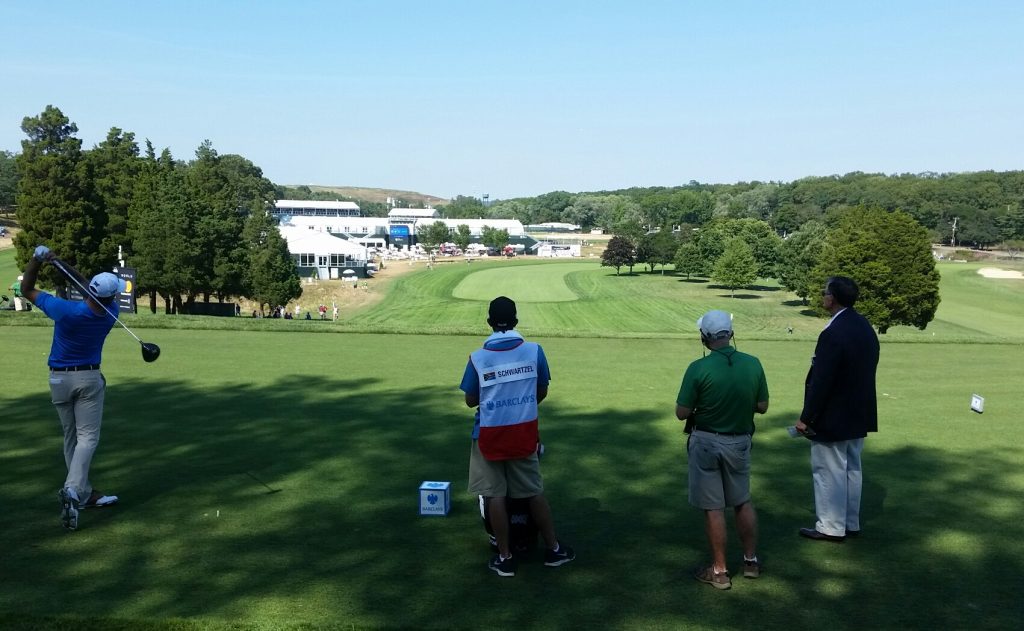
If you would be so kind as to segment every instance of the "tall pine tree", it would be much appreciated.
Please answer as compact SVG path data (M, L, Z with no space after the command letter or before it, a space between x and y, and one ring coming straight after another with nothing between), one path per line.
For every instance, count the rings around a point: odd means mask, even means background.
M131 244L128 238L128 215L134 189L141 166L139 155L139 148L133 133L114 127L108 132L106 139L90 151L85 153L86 160L90 164L97 201L107 218L106 233L100 248L102 256L106 259L116 259L119 245L126 251L131 251Z
M288 249L286 240L281 236L276 224L266 211L252 213L246 221L243 241L247 247L247 265L244 276L245 288L245 295L258 303L262 313L264 305L283 305L302 295L302 289L294 261Z
M50 105L38 117L24 117L21 128L28 138L22 141L22 152L17 159L19 178L17 196L18 214L22 229L15 239L17 264L25 267L36 245L46 245L86 276L109 269L115 261L102 253L101 248L106 227L106 218L95 197L90 166L83 157L80 140L74 136L79 129L59 109ZM50 265L40 271L43 284L62 289L69 282Z

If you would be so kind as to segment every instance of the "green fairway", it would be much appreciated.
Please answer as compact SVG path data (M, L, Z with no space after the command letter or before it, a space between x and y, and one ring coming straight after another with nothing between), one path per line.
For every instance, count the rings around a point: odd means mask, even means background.
M465 276L454 289L452 293L453 297L470 300L489 300L486 296L508 295L515 296L517 300L525 303L544 302L559 302L577 300L581 298L566 283L566 275L579 270L579 265L571 263L561 264L554 263L545 265L520 266L516 268L502 267L475 271Z
M103 439L92 472L98 489L122 496L120 506L84 513L79 532L60 529L55 494L63 479L60 432L45 380L51 329L38 312L0 317L0 403L4 430L0 444L0 628L148 629L405 628L612 628L617 629L1016 628L1024 613L1020 595L1024 573L1024 427L1020 424L1024 281L981 278L978 264L941 265L943 298L936 321L923 332L899 326L883 338L878 382L880 430L865 446L864 535L839 546L808 542L795 534L814 520L807 442L785 434L801 407L803 383L821 321L769 283L730 299L728 291L666 275L619 276L590 262L550 264L518 261L484 265L450 265L402 276L377 306L336 325L136 314L129 324L164 350L158 362L145 365L131 336L114 329L103 356L108 387ZM471 416L457 387L468 355L486 335L486 303L506 281L520 303L521 328L544 346L552 368L551 394L541 407L545 483L561 536L578 550L574 564L546 569L536 555L522 563L515 579L499 579L484 567L489 553L474 498L465 493ZM767 573L757 581L735 579L732 591L721 593L692 580L686 572L707 556L701 514L687 505L685 439L672 410L685 365L702 354L693 320L711 306L734 312L739 348L762 358L771 391L771 409L758 420L752 482ZM454 492L450 517L418 517L417 488L423 480L451 480ZM730 567L735 571L740 552L730 520ZM974 392L987 398L984 415L968 410ZM524 298L515 295L536 284L549 285ZM565 287L577 298L555 301ZM352 333L377 327L389 334Z
M21 272L16 265L14 256L15 252L14 248L9 248L4 250L0 250L0 293L9 297L13 298L8 288Z
M1024 280L988 278L979 274L979 269L996 268L1018 272L1024 270L1024 264L1001 261L997 263L972 263L968 264L948 263L938 266L942 275L941 290L942 301L936 319L927 329L939 336L974 336L1015 337L1024 334L1023 320L1024 312Z
M554 262L534 261L497 261L483 265L446 265L400 277L383 301L368 310L349 315L343 326L349 330L412 333L473 333L487 315L485 302L502 293L511 296L519 306L521 330L533 335L599 337L690 336L697 318L708 309L721 309L732 314L741 339L815 339L825 321L771 279L737 293L734 298L728 290L699 279L689 280L671 275L641 273L616 276L613 270L590 261ZM895 341L934 342L1024 342L1024 327L1019 326L1024 308L1024 280L985 278L976 272L993 264L940 264L942 301L934 321L923 331L907 326L892 327L884 338ZM1000 262L998 266L1008 269L1024 269L1023 265Z

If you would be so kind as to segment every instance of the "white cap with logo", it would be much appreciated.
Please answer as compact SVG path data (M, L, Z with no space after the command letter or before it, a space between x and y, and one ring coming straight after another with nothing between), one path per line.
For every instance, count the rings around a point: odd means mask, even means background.
M90 292L95 296L101 298L105 298L113 296L118 293L126 291L126 282L113 273L107 272L103 272L94 276L89 285Z

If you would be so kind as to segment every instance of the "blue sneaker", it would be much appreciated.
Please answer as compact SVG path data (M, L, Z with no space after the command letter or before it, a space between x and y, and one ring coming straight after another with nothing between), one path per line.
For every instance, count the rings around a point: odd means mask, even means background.
M492 557L488 564L488 568L495 572L500 576L505 577L514 577L516 568L515 562L512 556L502 559L499 553Z
M552 567L556 567L575 560L575 554L572 548L564 545L559 542L557 552L547 548L545 555L545 566Z
M74 489L67 487L59 490L58 494L58 498L61 504L61 522L65 529L73 531L78 529L79 499Z

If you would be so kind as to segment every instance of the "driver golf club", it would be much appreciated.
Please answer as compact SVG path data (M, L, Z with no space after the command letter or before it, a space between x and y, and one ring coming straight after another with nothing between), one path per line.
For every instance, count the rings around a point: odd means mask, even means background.
M97 301L100 306L137 341L141 344L142 356L145 362L153 362L160 356L160 348L156 344L144 342L122 322L104 305ZM91 292L85 287L81 283L74 275L69 272L62 261L58 257L49 261L65 276L74 283L83 294L83 296L90 296L95 298Z

